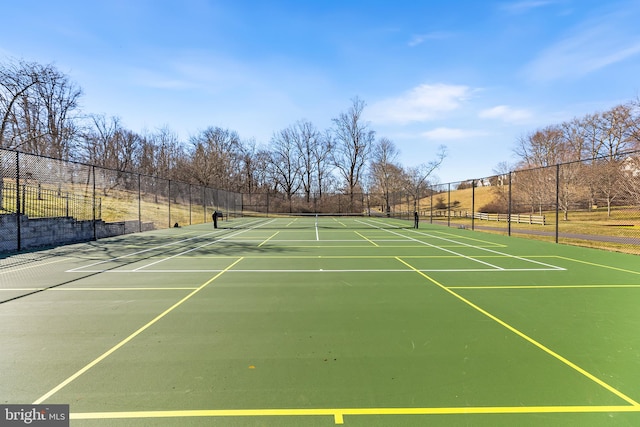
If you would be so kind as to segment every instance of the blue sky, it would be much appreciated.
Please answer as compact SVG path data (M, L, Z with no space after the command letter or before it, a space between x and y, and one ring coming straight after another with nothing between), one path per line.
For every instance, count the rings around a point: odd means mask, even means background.
M354 96L366 101L365 116L379 137L389 137L401 151L400 160L406 167L432 161L439 145L447 145L449 155L437 174L442 182L489 176L499 162L514 162L513 151L517 139L539 128L605 109L637 98L640 93L640 4L638 0L556 0L364 1L123 0L24 0L3 2L0 30L0 58L14 57L56 66L83 89L82 111L120 117L125 126L137 132L168 126L185 140L210 125L236 130L243 139L266 144L274 133L304 118L323 130L331 126L331 119L349 108Z

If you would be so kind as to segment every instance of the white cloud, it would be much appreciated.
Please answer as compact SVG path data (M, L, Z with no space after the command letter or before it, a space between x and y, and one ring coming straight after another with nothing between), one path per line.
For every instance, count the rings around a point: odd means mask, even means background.
M422 136L430 140L442 141L447 140L456 140L469 138L482 136L486 136L486 133L482 131L462 129L456 128L441 127L422 133Z
M506 3L501 5L500 8L510 13L515 14L520 14L528 12L530 10L549 5L553 3L553 1L547 0L524 0L511 3Z
M454 111L461 107L464 101L470 97L472 89L466 86L441 84L432 85L422 84L397 97L383 100L373 104L367 114L373 122L382 123L388 123L405 124L413 122L422 122L435 119L440 113Z
M480 118L491 119L498 119L507 122L521 122L528 119L532 117L532 113L530 111L523 109L516 109L506 105L500 105L491 108L480 111L478 115Z
M414 47L419 45L429 40L441 40L449 38L453 36L453 33L443 32L431 32L433 33L422 34L418 34L414 35L408 43L409 47Z
M637 20L640 16L640 8L626 10L625 13L616 13L604 14L595 19L585 22L580 26L574 29L565 37L541 52L539 56L527 66L525 72L532 80L547 81L559 79L580 77L640 54L640 36L637 30Z

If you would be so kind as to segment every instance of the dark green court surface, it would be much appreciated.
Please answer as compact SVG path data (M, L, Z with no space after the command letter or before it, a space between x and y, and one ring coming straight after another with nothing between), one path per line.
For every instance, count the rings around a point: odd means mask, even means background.
M640 425L640 257L427 225L415 230L405 223L369 218L233 219L218 230L205 225L151 232L7 257L0 260L0 403L69 403L72 426L327 426L341 424L352 426L561 426Z

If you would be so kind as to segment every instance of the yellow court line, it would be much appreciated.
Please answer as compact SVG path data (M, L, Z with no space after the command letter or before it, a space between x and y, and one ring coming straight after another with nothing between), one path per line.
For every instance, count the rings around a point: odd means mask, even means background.
M516 414L567 413L601 413L624 412L640 412L640 408L636 406L516 406L512 407L437 407L429 408L411 407L401 408L350 408L284 409L256 409L200 410L148 411L70 413L70 420L104 419L164 418L185 417L254 417L283 416L334 416L334 424L344 424L344 416L371 415L449 415Z
M449 286L448 289L463 289L467 290L480 289L551 289L562 289L585 288L601 288L605 289L610 288L640 288L640 284L635 285L615 284L602 284L600 285L551 285L547 286L537 285L524 285L520 286L516 285L502 286Z
M367 241L374 245L374 246L378 247L380 246L373 241L363 235L357 231L354 231L355 233L356 234Z
M285 225L285 227L289 227L289 226L294 223L299 219L297 218L294 219Z
M272 235L258 245L258 247L260 247L262 246L278 234L281 232L279 231L278 231Z
M580 260L575 259L561 256L557 256L557 258L564 259L566 260L584 264L603 268L610 269L623 272L640 275L640 271L636 271L605 265L598 264Z
M156 323L162 318L188 300L197 293L203 289L222 275L231 269L243 259L242 256L226 268L207 281L176 303L143 326L124 339L107 351L75 373L35 401L33 404L40 404L70 383L126 344L134 338Z
M453 291L440 283L423 272L417 269L398 257L396 259L400 262L461 301L493 320L507 329L529 342L553 357L590 379L609 391L632 405L640 408L640 404L613 387L603 381L544 345L515 328Z

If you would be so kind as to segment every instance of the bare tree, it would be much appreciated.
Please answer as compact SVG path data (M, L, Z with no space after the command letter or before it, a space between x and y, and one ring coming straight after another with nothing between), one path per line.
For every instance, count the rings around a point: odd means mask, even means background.
M68 160L73 152L73 146L77 133L75 114L82 91L66 76L51 65L43 66L39 64L21 61L0 67L0 114L2 118L0 125L0 146L5 146L36 154L40 154Z
M255 140L250 140L240 145L240 155L241 173L238 177L238 187L241 192L249 194L255 193L259 185L258 170L259 164L258 151Z
M354 196L355 190L359 185L364 173L366 164L375 136L375 132L369 128L369 123L363 122L362 113L365 106L365 102L356 97L352 101L352 105L346 113L341 113L337 118L333 119L335 140L336 146L332 153L334 164L345 181L347 191L350 197L350 209L354 209Z
M2 120L0 123L0 148L17 148L17 139L18 135L15 134L16 129L19 129L17 113L14 109L15 104L26 95L29 90L35 85L40 84L40 76L33 72L34 64L30 64L12 61L7 64L0 64L0 116ZM13 126L12 132L8 133L9 128Z
M216 127L210 127L191 139L190 162L190 177L201 185L225 189L230 189L239 171L238 163L241 158L240 139L236 132Z
M315 165L316 177L316 182L314 186L318 196L318 199L322 199L323 195L327 190L332 182L331 181L332 176L331 173L333 166L331 156L332 151L335 145L332 132L328 129L313 148L313 156Z
M300 177L302 188L304 192L306 202L309 203L311 199L311 193L314 182L314 177L317 173L317 166L316 159L317 147L321 142L321 134L310 121L299 121L289 129L289 133L295 145L295 150L300 162Z
M287 128L275 133L270 142L271 160L270 168L272 178L277 187L285 194L289 203L289 209L292 210L292 197L302 186L301 172L302 166L296 150L296 141L295 130L291 128Z
M619 184L623 177L622 165L624 153L631 150L635 141L633 136L634 124L631 105L619 105L599 115L598 127L600 143L599 157L592 162L591 166L593 170L591 183L606 203L608 216L611 216L611 207L614 200L622 194L622 188Z
M438 149L435 159L427 163L421 164L415 167L408 168L405 173L407 179L406 184L406 189L409 194L414 200L414 210L419 211L419 200L421 195L426 193L429 178L440 166L448 154L445 146L441 145Z
M562 130L559 126L550 126L536 131L525 137L520 138L514 152L521 160L520 165L524 168L530 168L551 166L560 163L566 159L567 148L565 142Z
M396 146L390 139L383 137L376 142L373 148L372 155L372 160L369 168L369 172L371 183L371 187L381 191L383 198L383 211L389 216L391 209L391 194L401 188L403 171L397 159L400 153Z
M117 187L129 188L133 185L131 172L137 171L138 165L135 161L139 156L142 138L137 134L123 127L119 118L115 117L108 118L103 115L93 115L89 117L93 125L85 131L82 140L82 146L85 160L89 163L100 167L100 184L105 194Z
M44 135L44 144L48 147L47 154L57 158L68 159L74 147L72 145L78 132L76 112L79 99L83 91L78 87L65 75L50 67L41 71L42 83L35 86L39 97L42 101L43 113L46 119L43 131Z

